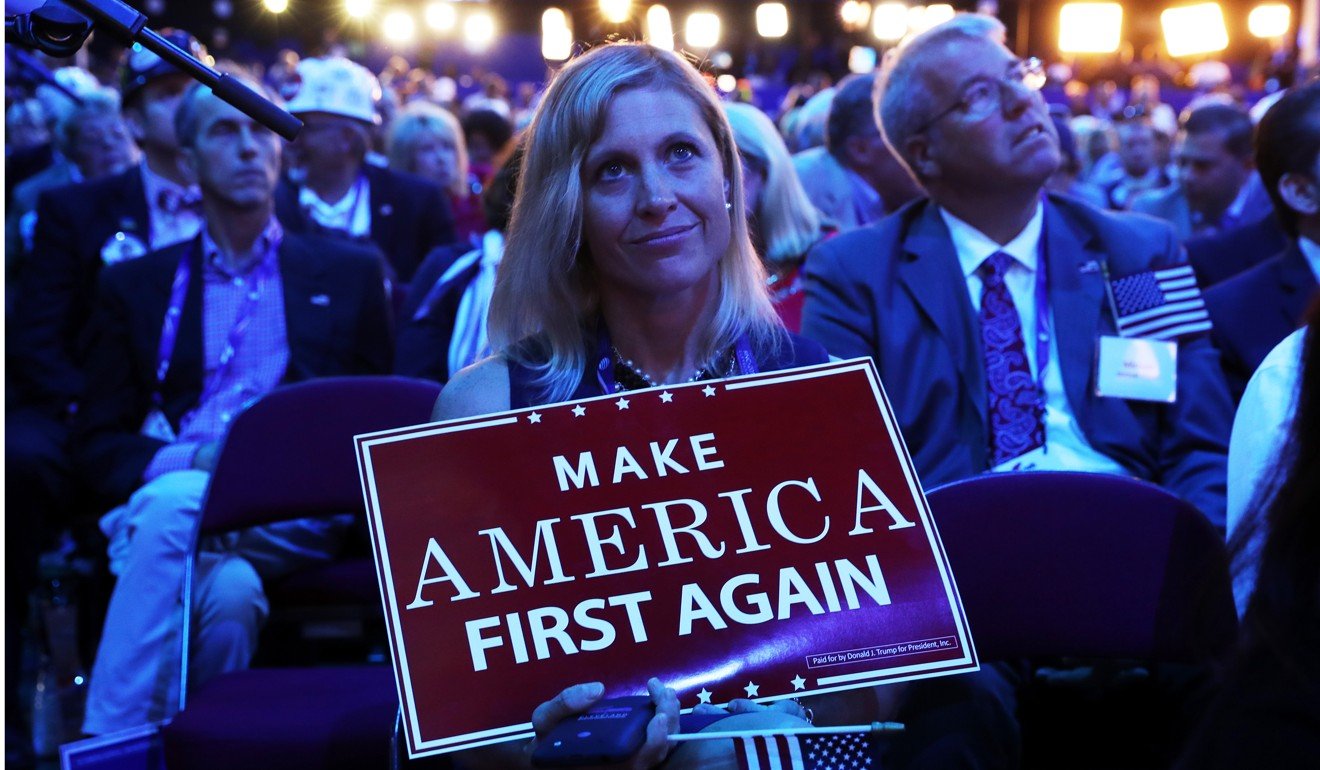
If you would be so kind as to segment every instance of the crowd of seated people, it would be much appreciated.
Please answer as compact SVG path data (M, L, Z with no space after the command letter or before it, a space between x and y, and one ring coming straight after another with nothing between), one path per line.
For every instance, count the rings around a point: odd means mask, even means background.
M1320 81L1299 82L1261 114L1222 93L1195 98L1177 118L1146 78L1133 85L1131 105L1078 116L1044 101L1045 65L1013 55L993 17L963 13L898 45L876 73L851 76L778 116L726 100L683 58L639 44L594 47L515 107L496 77L464 102L445 81L399 69L380 77L345 56L284 56L267 72L217 63L304 121L299 138L287 143L154 56L129 51L114 89L72 75L83 101L57 108L14 98L6 164L51 141L50 161L7 181L6 584L7 754L21 763L26 740L18 688L29 599L38 582L37 556L71 529L99 558L109 603L99 611L82 734L105 735L171 716L179 697L178 597L195 521L228 426L248 406L278 386L315 377L397 373L446 383L434 415L441 420L627 389L859 357L874 361L921 481L927 488L993 471L1064 470L1123 475L1153 482L1196 506L1232 547L1243 641L1182 762L1188 768L1250 764L1250 746L1273 749L1278 767L1314 765L1320 729L1314 519L1315 334L1301 330L1320 281ZM994 662L973 673L810 702L818 723L900 719L911 729L884 749L885 767L1016 767L1023 755L1016 708L1023 667ZM343 516L263 526L200 549L188 683L249 666L268 612L264 583L335 555L352 523ZM1097 345L1165 306L1180 320L1162 338L1177 346L1174 398L1163 403L1097 391ZM680 725L663 682L649 688L660 709L635 766L714 766L728 758L666 743ZM679 259L657 268L625 234L679 216L703 225ZM601 690L585 684L546 697L534 720L539 733L592 704ZM738 702L739 723L800 726L805 709ZM523 745L464 755L464 766L506 767L526 759ZM613 351L607 377L584 368L598 343ZM172 42L211 62L206 49L185 31L166 31ZM679 154L664 142L677 132L697 138ZM1246 745L1228 748L1239 724Z

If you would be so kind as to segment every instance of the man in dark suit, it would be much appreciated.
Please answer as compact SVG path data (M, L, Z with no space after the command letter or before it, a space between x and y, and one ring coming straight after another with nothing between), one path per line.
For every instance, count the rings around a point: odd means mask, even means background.
M1138 476L1160 482L1200 506L1213 521L1223 521L1226 447L1231 410L1213 349L1204 337L1179 344L1177 402L1169 405L1096 397L1093 370L1099 335L1116 333L1106 298L1105 272L1120 277L1174 261L1179 253L1172 231L1162 223L1100 211L1074 200L1041 194L1061 160L1054 128L1038 90L1045 80L1039 62L1018 60L1002 43L1004 27L992 18L963 14L908 41L888 63L876 100L886 139L930 196L869 227L840 235L815 248L806 262L807 298L802 331L839 357L872 356L923 484L933 486L993 470L1058 467ZM895 718L909 726L892 761L895 766L1014 767L1019 759L1014 668L995 663L974 675L915 683Z
M1282 252L1206 291L1205 301L1214 323L1213 340L1222 353L1222 364L1235 400L1240 398L1253 372L1281 340L1304 323L1304 312L1316 296L1320 271L1320 82L1313 82L1288 95L1267 111L1259 124L1256 143L1256 165L1273 200L1279 223L1291 240Z
M296 180L285 179L276 193L276 216L289 232L321 232L376 245L387 259L399 283L408 283L424 257L434 248L455 241L452 212L440 187L419 177L372 165L366 161L371 129L381 122L374 105L381 92L375 76L361 66L343 58L318 59L310 58L299 61L300 86L290 99L287 109L304 120L304 128L293 146Z
M1195 273L1198 285L1204 290L1216 285L1257 265L1284 249L1289 241L1273 211L1254 222L1228 232L1192 237L1185 242L1188 261Z
M998 468L1026 467L1105 471L1133 475L1159 483L1197 505L1213 523L1223 524L1226 443L1231 413L1215 352L1205 335L1179 341L1176 402L1170 405L1096 395L1095 366L1098 338L1117 334L1113 309L1106 300L1105 274L1117 278L1176 263L1180 251L1169 227L1146 219L1108 214L1063 198L1041 197L1041 187L1059 161L1057 145L1042 99L1028 87L1018 62L999 43L950 30L901 57L888 80L880 110L886 136L931 195L931 202L909 207L871 228L823 243L807 261L808 295L804 331L839 356L874 357L924 484L939 484ZM1018 455L1009 457L988 414L1005 417L986 367L992 356L1013 351L988 351L982 337L988 322L1003 332L1003 305L1011 298L1018 354L1029 365L1010 373L1036 382L1025 398L1045 405L1040 415L1022 415L1034 427ZM990 276L987 265L994 253L1009 255L1001 277ZM1038 306L1043 268L1045 305ZM981 300L989 294L997 304L988 310Z
M1270 212L1270 202L1253 169L1252 148L1253 123L1246 110L1235 105L1212 102L1191 109L1183 123L1175 156L1179 171L1179 184L1140 194L1131 199L1128 209L1169 221L1183 241L1201 234L1226 233L1257 220Z
M235 415L279 384L316 376L382 373L390 368L391 342L382 268L375 253L342 242L285 233L273 215L273 191L278 178L281 144L271 132L196 85L182 99L176 118L184 165L200 185L206 222L199 236L186 242L109 268L102 273L91 327L87 393L78 416L81 459L89 479L104 497L123 503L100 520L117 580L91 679L84 730L93 734L112 732L166 716L177 701L178 598L192 534L219 447ZM207 550L198 558L193 608L196 626L189 671L192 684L248 664L266 608L261 581L332 555L346 521L302 520L246 530L218 551Z

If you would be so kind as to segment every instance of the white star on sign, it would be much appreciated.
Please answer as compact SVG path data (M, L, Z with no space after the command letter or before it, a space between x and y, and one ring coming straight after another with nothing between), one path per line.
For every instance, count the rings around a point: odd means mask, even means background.
M617 401L615 403L619 410L625 410L629 408L629 401L625 398L622 397Z
M579 417L584 416L586 410L583 406L579 404L572 409L575 417Z
M541 421L542 415L536 412L533 412L528 415L528 422L534 424L540 423Z
M707 704L711 703L712 693L703 687L703 689L697 694L700 703Z
M703 394L707 397L715 396L715 388L710 385L706 385L702 390Z
M667 391L660 393L660 398L663 403L671 403L673 399L673 394Z
M794 690L804 690L805 681L800 675L796 675L791 681L794 687Z
M749 683L744 689L748 697L754 697L759 695L759 685L749 681Z

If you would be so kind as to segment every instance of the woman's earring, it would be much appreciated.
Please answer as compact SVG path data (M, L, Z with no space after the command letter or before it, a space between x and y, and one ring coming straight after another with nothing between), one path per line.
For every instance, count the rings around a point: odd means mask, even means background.
M731 211L732 209L732 205L733 205L730 201L726 201L725 207L726 206L726 211Z

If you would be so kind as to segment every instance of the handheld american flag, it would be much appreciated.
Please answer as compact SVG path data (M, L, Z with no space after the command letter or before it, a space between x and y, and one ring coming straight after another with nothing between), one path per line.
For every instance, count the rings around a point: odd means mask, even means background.
M1196 333L1209 332L1211 323L1191 266L1186 264L1165 269L1145 271L1114 280L1110 284L1119 335L1126 337L1140 337L1169 340Z
M866 770L880 768L877 748L867 734L839 734L803 736L787 735L771 735L740 738L737 753L740 770Z

